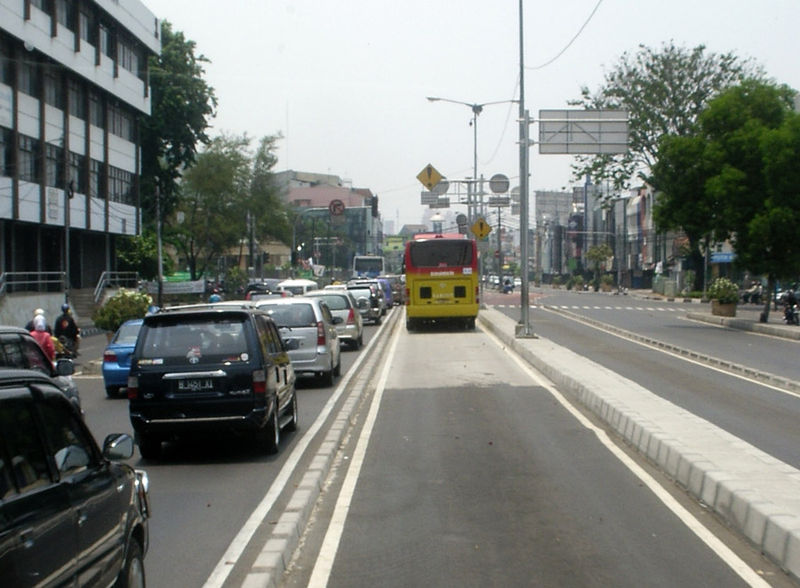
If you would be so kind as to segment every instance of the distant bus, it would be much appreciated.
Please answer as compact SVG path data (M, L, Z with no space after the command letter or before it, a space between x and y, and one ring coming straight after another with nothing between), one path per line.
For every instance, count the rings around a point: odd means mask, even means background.
M355 255L353 259L353 266L352 277L355 278L363 277L374 278L385 274L385 261L383 256L361 255Z
M406 309L406 328L412 331L424 322L454 322L462 324L468 329L474 329L479 307L479 280L476 242L462 234L449 233L445 234L419 234L405 244L404 267L406 279L405 301Z

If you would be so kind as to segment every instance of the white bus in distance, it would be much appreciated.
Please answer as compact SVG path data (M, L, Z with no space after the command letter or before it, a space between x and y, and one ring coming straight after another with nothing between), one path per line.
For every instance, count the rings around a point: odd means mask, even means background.
M385 261L383 256L359 255L355 255L353 259L353 265L352 278L373 278L384 275L385 271Z

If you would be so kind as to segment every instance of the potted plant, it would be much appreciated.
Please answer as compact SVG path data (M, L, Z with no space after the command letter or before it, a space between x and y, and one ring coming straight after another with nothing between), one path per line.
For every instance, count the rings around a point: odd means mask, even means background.
M92 319L95 326L106 331L109 338L127 320L144 317L152 303L152 298L146 294L131 290L122 289L93 312Z
M739 297L739 289L732 281L726 278L717 278L711 284L708 291L708 295L712 302L712 315L727 316L732 317L736 315L736 307Z

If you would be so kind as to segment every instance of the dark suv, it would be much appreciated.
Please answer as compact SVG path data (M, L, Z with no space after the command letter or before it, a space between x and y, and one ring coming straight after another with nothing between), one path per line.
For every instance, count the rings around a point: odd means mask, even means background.
M0 368L12 368L38 371L51 377L57 387L80 409L80 399L78 390L71 376L75 370L73 361L69 359L58 359L54 365L47 357L42 349L30 333L23 328L11 326L0 326Z
M100 450L76 408L47 376L31 370L0 370L0 586L62 585L131 586L144 584L144 556L148 547L148 482L146 474L116 461L130 458L133 454L133 438L124 434L109 435Z
M160 457L162 442L183 436L221 431L252 434L267 453L277 453L282 428L295 431L298 417L294 370L285 346L274 323L268 315L246 302L185 306L145 317L132 358L127 388L131 423L135 431L141 455L147 460Z

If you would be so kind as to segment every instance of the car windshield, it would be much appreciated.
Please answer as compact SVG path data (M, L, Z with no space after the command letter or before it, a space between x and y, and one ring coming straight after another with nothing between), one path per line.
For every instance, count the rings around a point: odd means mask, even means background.
M311 304L280 304L270 305L260 305L259 308L269 314L277 326L293 328L316 326L316 318Z
M141 328L141 323L134 324L125 324L120 327L113 342L122 345L135 345Z
M217 355L234 356L246 355L247 346L244 329L244 318L237 317L191 318L182 317L178 320L160 321L150 324L143 330L140 345L140 359L148 359L152 360L175 357L186 357L189 353L198 358Z

